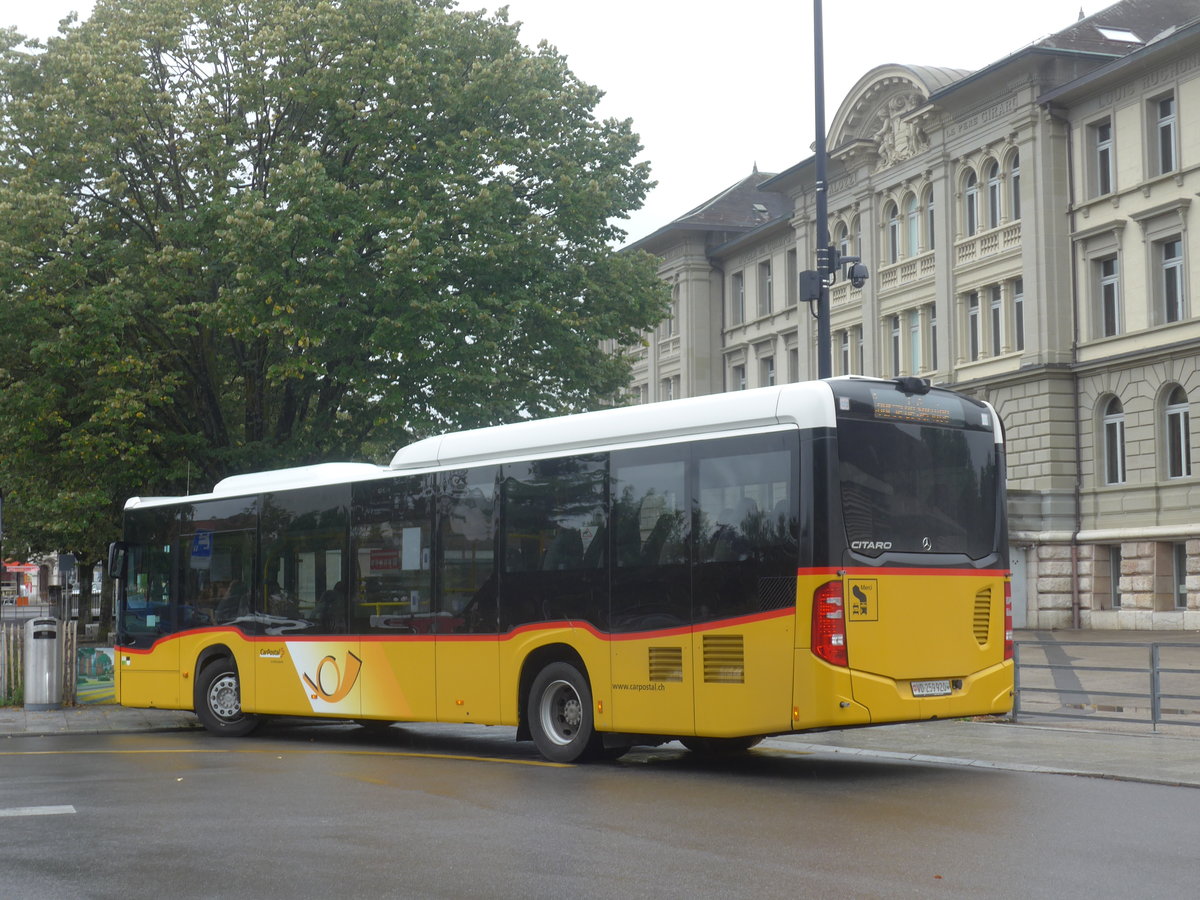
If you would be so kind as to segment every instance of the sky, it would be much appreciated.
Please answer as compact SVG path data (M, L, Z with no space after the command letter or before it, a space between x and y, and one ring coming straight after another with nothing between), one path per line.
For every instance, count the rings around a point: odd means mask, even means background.
M575 75L605 91L597 116L632 120L656 183L642 208L621 224L632 241L651 233L758 169L777 173L811 156L815 133L813 0L507 0L458 0L461 9L508 7L510 21L522 22L521 39L532 47L545 39L565 55ZM1031 43L1111 4L1109 0L1009 0L988 14L969 12L952 0L824 0L823 11L826 128L850 89L871 69L891 62L978 70ZM87 18L92 0L0 0L0 26L15 25L22 34L46 38L55 32L60 19L72 10Z

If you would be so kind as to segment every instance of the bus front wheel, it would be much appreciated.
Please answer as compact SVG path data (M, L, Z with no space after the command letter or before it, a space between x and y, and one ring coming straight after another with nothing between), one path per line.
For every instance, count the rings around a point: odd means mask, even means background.
M207 730L219 736L238 737L246 735L258 727L259 716L243 713L240 698L240 682L236 666L232 660L226 658L211 662L202 670L196 682L194 708L201 723Z
M598 758L603 752L602 737L594 728L592 693L586 678L571 664L564 662L554 662L542 669L534 680L529 693L528 712L530 732L539 753L549 761L567 763Z

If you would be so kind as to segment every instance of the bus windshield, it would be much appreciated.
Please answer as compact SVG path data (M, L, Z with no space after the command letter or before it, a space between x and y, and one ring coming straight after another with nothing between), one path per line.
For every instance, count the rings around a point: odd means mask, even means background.
M873 558L887 552L962 554L977 561L997 551L999 504L1000 457L989 417L952 395L943 395L954 405L947 411L933 395L914 413L910 407L898 414L890 396L885 403L842 404L838 423L839 473L843 514L849 548ZM903 401L904 395L897 391L892 393Z

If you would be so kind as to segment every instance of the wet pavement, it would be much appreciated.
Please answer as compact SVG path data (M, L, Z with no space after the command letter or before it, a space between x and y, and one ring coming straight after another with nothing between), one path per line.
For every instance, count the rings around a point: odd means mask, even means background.
M1145 701L1128 697L1113 702L1110 695L1131 679L1141 685L1145 677L1137 668L1148 664L1150 643L1191 645L1195 648L1177 648L1178 660L1170 665L1200 673L1200 634L1191 632L1029 632L1021 633L1023 660L1050 660L1053 667L1039 670L1044 683L1058 682L1062 695L1038 695L1026 705L1032 715L1017 719L961 719L772 737L760 745L766 753L817 753L851 757L925 761L940 764L1021 771L1063 773L1169 785L1200 787L1200 729L1183 723L1200 721L1200 714L1178 716L1173 723L1152 725L1139 720L1147 717ZM0 740L23 735L88 734L199 729L195 715L185 711L122 708L108 703L42 711L0 707ZM1187 700L1176 700L1176 707L1200 706ZM1186 688L1181 693L1200 694L1200 689Z

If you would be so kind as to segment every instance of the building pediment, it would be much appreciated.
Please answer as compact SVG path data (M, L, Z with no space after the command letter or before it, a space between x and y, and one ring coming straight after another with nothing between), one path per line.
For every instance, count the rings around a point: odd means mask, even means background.
M873 165L876 172L913 157L928 149L930 142L924 127L930 116L929 94L970 73L960 70L890 64L875 68L866 74L847 95L834 118L827 140L832 156L860 157L866 154L873 156Z

